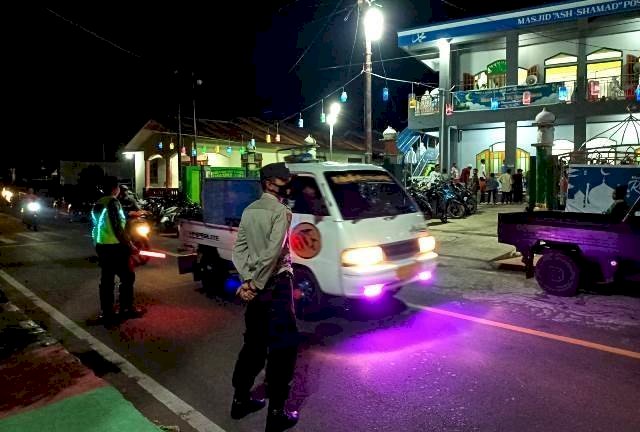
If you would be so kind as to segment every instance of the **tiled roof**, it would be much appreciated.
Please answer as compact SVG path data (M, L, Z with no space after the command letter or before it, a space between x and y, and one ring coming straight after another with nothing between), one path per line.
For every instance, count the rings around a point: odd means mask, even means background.
M320 148L329 149L329 132L328 127L311 130L307 128L300 128L288 123L279 124L278 131L281 137L279 144L275 142L276 128L274 124L255 117L239 117L230 121L203 119L197 119L197 135L207 138L245 142L254 137L259 144L264 146L267 132L271 133L272 145L279 147L285 147L305 144L304 140L310 133ZM364 137L349 131L342 134L335 130L333 140L334 149L349 151L364 152ZM150 120L143 128L152 131L176 133L177 126L171 129L166 127L154 120ZM193 118L182 118L182 133L186 135L193 135Z

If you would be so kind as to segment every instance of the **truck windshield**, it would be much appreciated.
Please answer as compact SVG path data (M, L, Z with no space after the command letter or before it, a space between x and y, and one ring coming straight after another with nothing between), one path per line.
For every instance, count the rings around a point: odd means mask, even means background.
M325 172L329 186L342 215L345 220L395 216L417 212L414 202L409 197L401 186L387 172L376 170L356 170L352 171Z

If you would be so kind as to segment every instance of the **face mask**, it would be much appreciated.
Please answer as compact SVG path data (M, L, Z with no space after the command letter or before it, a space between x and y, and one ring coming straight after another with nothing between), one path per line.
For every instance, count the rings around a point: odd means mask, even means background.
M276 193L279 197L283 199L287 199L289 198L291 193L290 184L286 183L288 184L282 185L272 185L277 189Z

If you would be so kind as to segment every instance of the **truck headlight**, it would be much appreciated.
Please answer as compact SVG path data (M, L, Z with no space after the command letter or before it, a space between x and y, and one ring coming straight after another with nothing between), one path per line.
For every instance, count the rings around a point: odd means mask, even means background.
M37 202L29 202L27 205L27 210L29 210L31 212L36 212L40 210L40 204Z
M149 225L147 224L140 224L135 228L137 234L143 237L147 237L149 234L151 230Z
M421 254L431 252L435 249L436 243L436 239L432 236L424 236L426 237L421 237L418 239L419 245L419 249Z
M342 254L342 262L343 266L370 266L382 263L385 258L382 248L378 246L366 247L345 250Z

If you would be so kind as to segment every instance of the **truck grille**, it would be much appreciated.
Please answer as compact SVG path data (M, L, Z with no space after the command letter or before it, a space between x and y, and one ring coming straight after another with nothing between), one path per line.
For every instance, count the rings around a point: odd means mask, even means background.
M392 260L398 260L408 258L413 256L419 253L419 245L417 239L413 239L404 241L382 245L383 250L387 259Z

